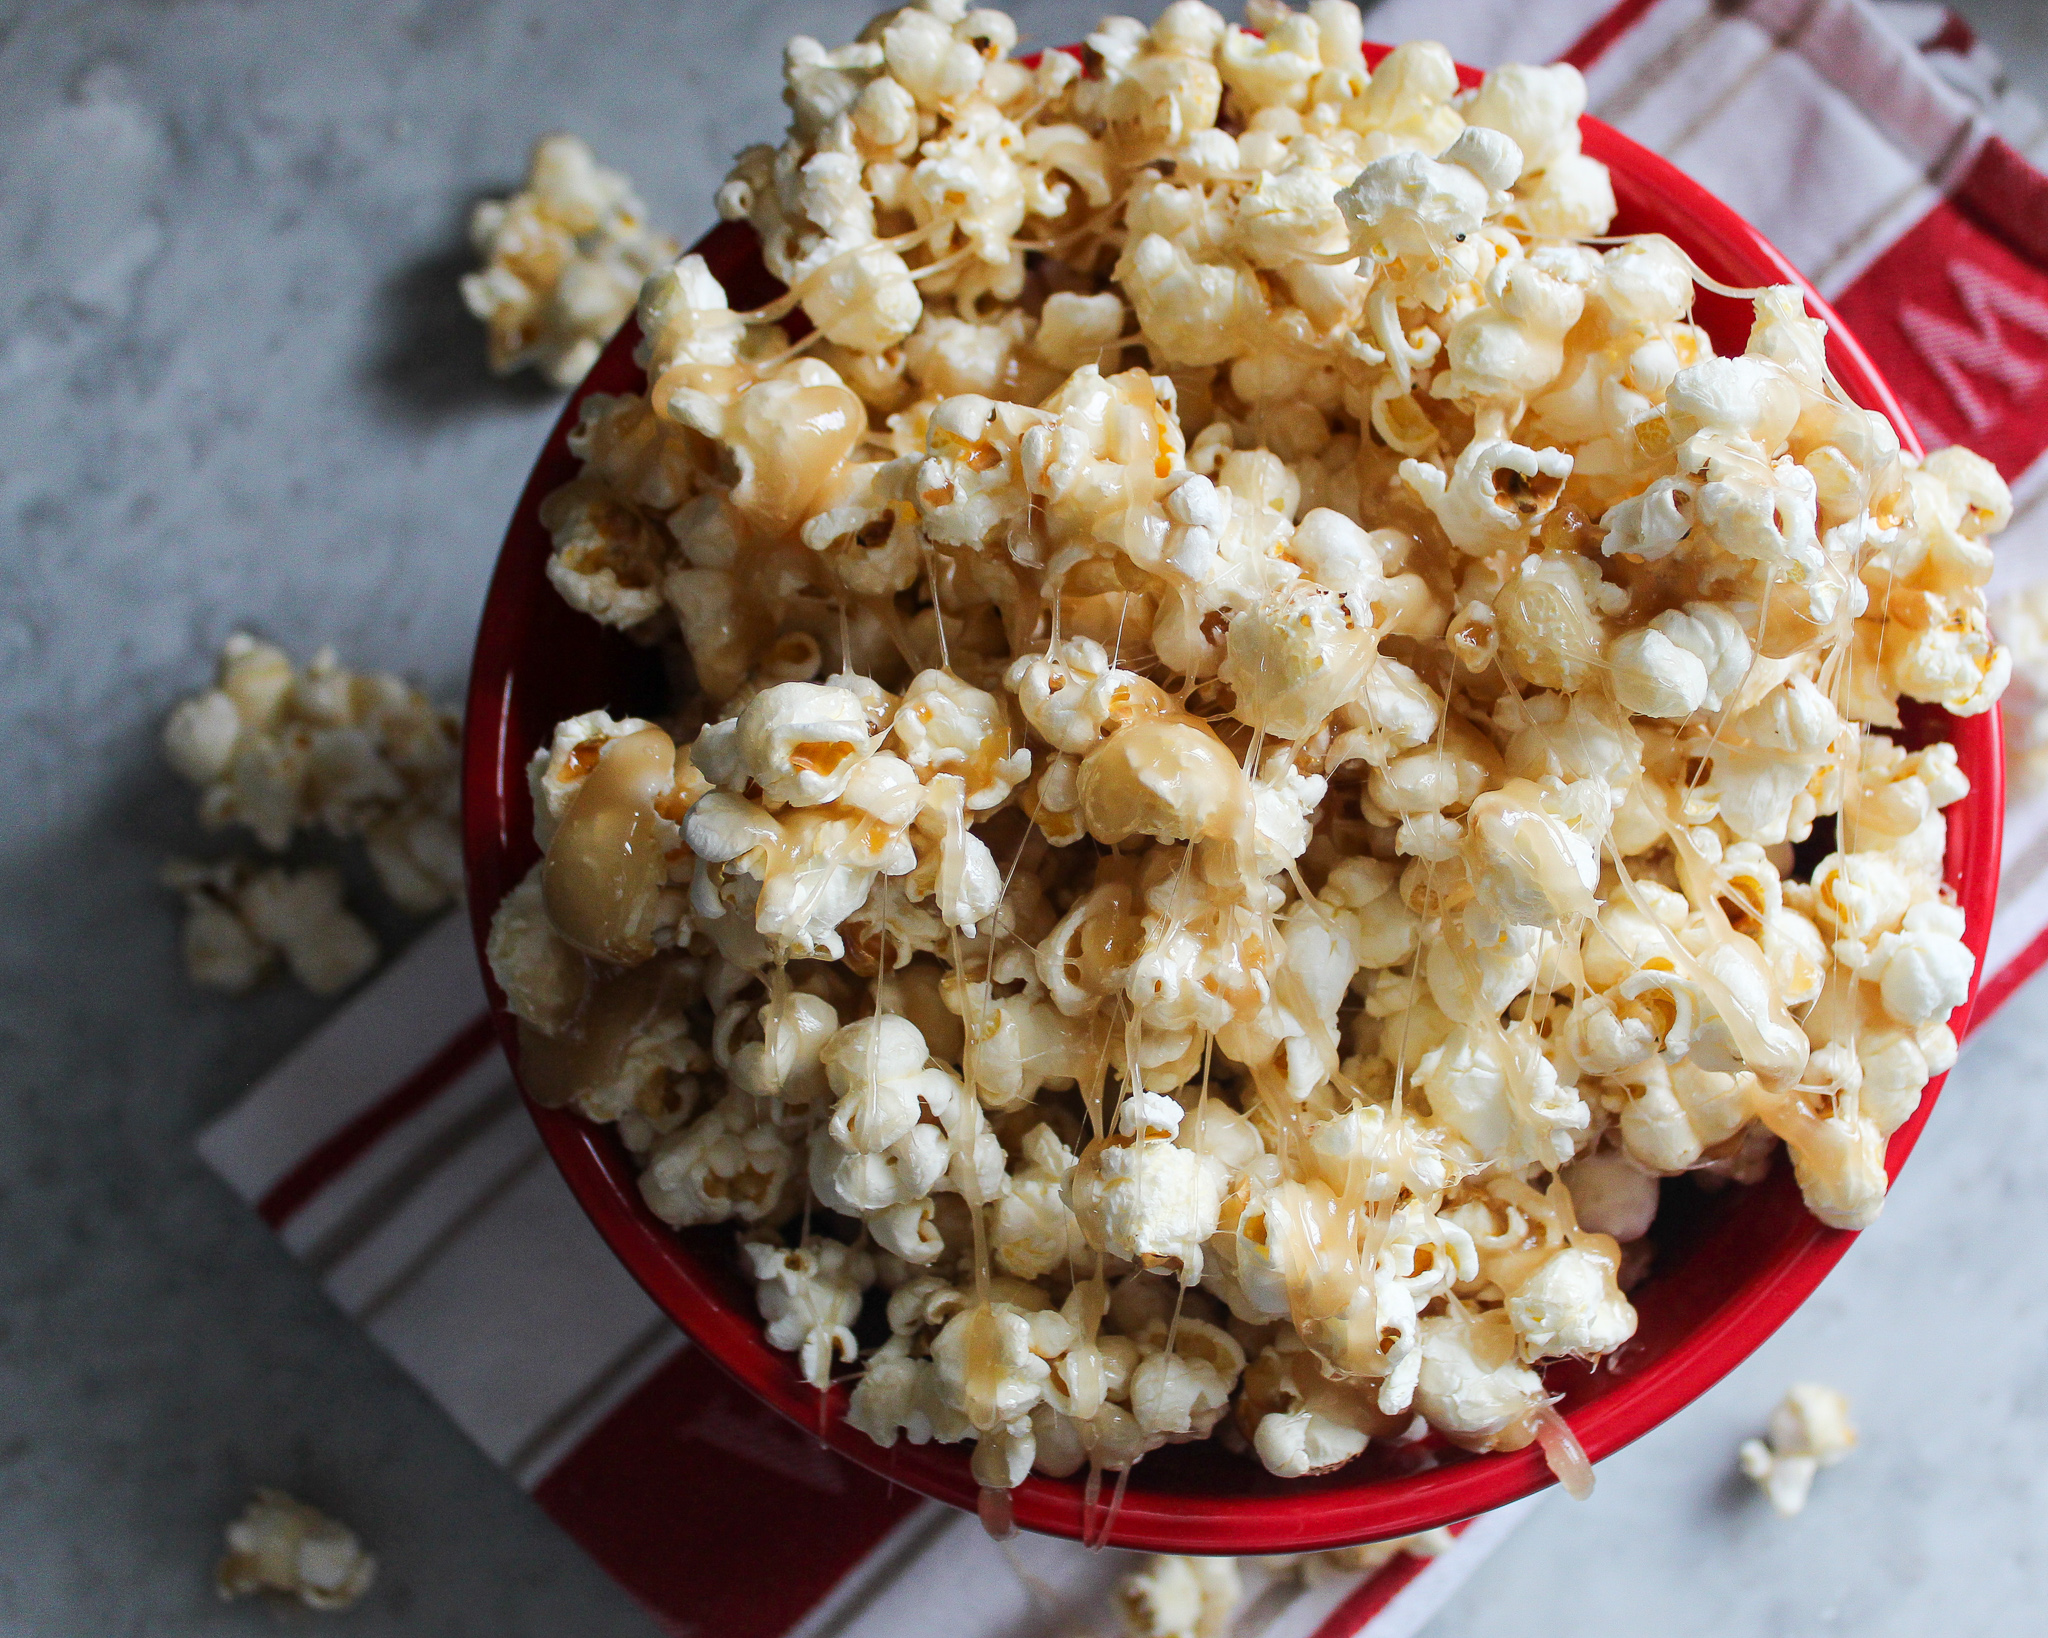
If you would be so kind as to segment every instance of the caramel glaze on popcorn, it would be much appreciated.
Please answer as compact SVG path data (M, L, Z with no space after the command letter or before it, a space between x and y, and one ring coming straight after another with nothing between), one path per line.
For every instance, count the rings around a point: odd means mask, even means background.
M553 582L575 608L691 659L697 690L662 724L592 713L563 723L531 769L543 865L504 901L490 943L535 1096L617 1124L658 1217L738 1226L771 1333L819 1388L858 1362L848 1419L881 1443L970 1440L992 1528L1028 1472L1119 1474L1160 1444L1216 1436L1283 1476L1315 1474L1428 1430L1476 1452L1541 1443L1574 1489L1591 1476L1542 1387L1546 1361L1604 1357L1634 1333L1625 1273L1668 1174L1754 1175L1781 1140L1817 1216L1861 1227L1882 1205L1884 1144L1956 1050L1945 1019L1967 994L1972 962L1941 881L1945 807L1968 790L1950 747L1896 745L1899 696L1982 712L2005 681L1980 595L2009 499L1988 465L1960 450L1917 461L1827 379L1821 329L1790 290L1760 291L1747 353L1721 359L1691 320L1693 271L1665 239L1592 246L1614 213L1605 171L1577 148L1584 89L1573 69L1500 68L1465 97L1440 46L1404 45L1368 76L1351 4L1253 5L1245 31L1184 0L1152 26L1107 19L1086 52L1016 63L1009 19L939 2L878 17L854 47L789 46L790 139L740 156L719 208L752 224L787 297L740 315L696 256L648 280L640 305L646 397L589 399L572 443L585 471L548 503ZM885 1293L889 1338L863 1355L852 1325L867 1290ZM1838 846L1803 882L1790 853L1827 816Z

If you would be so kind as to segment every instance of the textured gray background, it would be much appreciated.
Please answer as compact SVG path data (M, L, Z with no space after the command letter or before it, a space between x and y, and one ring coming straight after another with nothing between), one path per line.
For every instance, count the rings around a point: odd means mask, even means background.
M204 845L153 747L159 717L237 625L456 688L499 529L551 415L551 396L490 380L454 292L467 202L515 178L534 134L568 125L637 177L662 221L695 226L729 151L779 127L777 47L796 28L843 40L872 8L837 0L715 7L704 0L316 4L7 7L0 29L0 766L0 1261L0 1635L270 1633L272 1612L216 1606L204 1580L222 1525L255 1482L280 1483L354 1520L383 1555L383 1581L340 1631L418 1635L649 1634L651 1625L351 1327L191 1154L190 1136L319 1019L322 1006L282 991L240 1003L197 996L177 977L172 910L152 878L169 847ZM1759 1356L1683 1417L1606 1464L1591 1504L1550 1503L1431 1630L1588 1635L1982 1630L2041 1591L2048 1434L2048 1315L2035 1300L2048 1229L2036 1202L2048 1177L2048 1036L2032 1023L2048 995L2037 985L1969 1050L1890 1209L1811 1304ZM1856 1397L1867 1447L1792 1525L1775 1522L1730 1475L1733 1447L1798 1375L1836 1381ZM2035 0L1964 0L2025 82L2044 89L2048 11ZM1041 42L1079 35L1100 7L1058 0L1016 8Z

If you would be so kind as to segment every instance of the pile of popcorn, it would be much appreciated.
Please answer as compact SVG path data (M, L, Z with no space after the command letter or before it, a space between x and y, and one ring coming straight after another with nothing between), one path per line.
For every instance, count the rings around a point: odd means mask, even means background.
M207 829L242 829L269 855L282 856L308 831L360 842L380 887L400 909L423 914L449 904L464 882L458 818L458 718L394 675L350 672L325 648L300 670L281 648L238 633L223 649L215 685L181 702L168 717L162 737L167 760L200 794L199 817ZM239 995L256 985L281 961L304 987L324 996L345 989L375 966L381 952L373 933L345 907L343 878L329 865L293 868L242 857L213 862L172 859L162 879L185 900L184 955L189 975L203 985Z
M789 138L741 154L718 204L753 226L786 298L741 314L694 255L647 280L638 307L645 394L587 399L572 444L583 472L546 503L553 583L575 607L641 641L686 649L696 684L659 722L592 711L561 724L531 767L539 864L499 909L489 948L533 1096L617 1126L652 1210L672 1225L733 1224L770 1339L820 1388L851 1378L850 1421L881 1444L965 1441L994 1510L1027 1474L1125 1473L1149 1450L1213 1436L1283 1477L1329 1472L1381 1443L1435 1436L1472 1452L1543 1444L1561 1473L1589 1480L1541 1372L1627 1343L1661 1178L1695 1170L1753 1179L1781 1141L1814 1213L1853 1229L1881 1209L1886 1141L1957 1052L1946 1019L1970 988L1963 918L1943 887L1944 813L1969 788L1950 745L1899 743L1899 697L1984 712L2008 674L1981 596L2010 496L1990 465L1962 449L1905 457L1888 422L1843 400L1796 289L1758 291L1747 350L1722 358L1691 319L1695 270L1663 237L1596 246L1615 209L1606 171L1580 151L1576 70L1505 66L1465 93L1443 47L1411 42L1367 73L1355 5L1251 3L1242 29L1193 0L1026 63L1005 14L928 0L879 17L849 47L788 46Z
M643 280L673 262L679 246L648 225L647 212L626 176L599 164L586 142L571 134L544 136L532 152L526 186L507 199L481 201L472 214L469 237L484 265L459 283L464 303L486 327L488 363L500 375L531 365L556 386L571 386L583 378L612 334L632 312Z

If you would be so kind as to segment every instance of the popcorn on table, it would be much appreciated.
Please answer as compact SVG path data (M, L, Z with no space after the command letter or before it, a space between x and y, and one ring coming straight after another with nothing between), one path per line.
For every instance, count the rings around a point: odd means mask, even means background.
M1295 1578L1313 1587L1335 1579L1372 1575L1404 1553L1427 1559L1447 1551L1454 1539L1448 1530L1438 1529L1415 1535L1331 1551L1241 1560L1225 1557L1153 1555L1139 1568L1121 1577L1112 1592L1112 1607L1126 1638L1225 1638L1246 1601L1245 1566L1266 1579Z
M1838 1391L1820 1384L1793 1384L1782 1403L1771 1414L1767 1440L1751 1438L1739 1448L1739 1463L1745 1475L1755 1481L1778 1514L1789 1518L1804 1510L1817 1471L1837 1464L1853 1451L1859 1438L1850 1418L1850 1402Z
M463 885L457 771L459 720L395 675L349 672L324 648L301 670L276 646L237 633L223 648L216 685L181 702L167 718L162 741L172 768L198 789L204 826L245 830L267 854L282 855L302 833L316 831L361 842L381 888L403 910L425 914L449 903ZM343 905L340 877L330 868L290 870L237 859L211 864L172 860L163 880L186 899L185 961L195 982L236 994L250 989L282 958L294 977L317 994L338 993L375 965L379 952L373 936Z
M580 382L615 331L633 311L643 279L674 261L678 246L653 228L629 178L599 164L587 143L572 134L556 133L535 144L525 186L507 199L482 201L471 214L470 239L484 266L460 280L462 300L486 327L488 360L495 373L507 374L530 365L559 388Z
M226 1552L215 1569L215 1586L224 1600L260 1591L292 1596L311 1609L330 1612L348 1609L366 1593L375 1578L377 1564L350 1528L280 1491L260 1488L239 1518L226 1526Z
M582 474L547 502L554 585L577 608L643 642L685 648L700 690L655 720L592 712L561 724L530 770L541 864L503 903L490 945L534 1096L617 1124L665 1221L737 1225L771 1336L819 1387L852 1374L850 1419L879 1443L971 1440L981 1484L1126 1469L1160 1445L1208 1437L1294 1477L1427 1433L1476 1452L1544 1446L1576 1474L1542 1371L1626 1343L1661 1179L1694 1170L1753 1180L1781 1142L1815 1214L1854 1229L1883 1205L1885 1144L1957 1051L1946 1021L1972 977L1962 920L1943 887L1944 809L1968 791L1951 747L1897 741L1901 697L1981 713L2007 681L1982 594L2010 497L1989 465L1959 448L1910 459L1883 418L1841 401L1796 291L1759 291L1747 348L1722 358L1692 320L1693 270L1664 238L1594 247L1615 209L1605 169L1579 151L1577 71L1507 66L1467 94L1441 46L1410 42L1368 73L1354 5L1252 3L1242 29L1189 0L1025 64L1007 15L929 0L877 19L854 45L787 47L788 138L743 152L718 197L790 294L739 314L695 255L652 275L639 295L645 394L586 399L574 442ZM1194 1569L1157 1572L1146 1607L1206 1608ZM1803 878L1791 850L1826 826L1833 847Z
M303 987L317 995L339 994L375 967L381 952L374 934L345 907L340 874L324 866L294 871L280 867L254 868L245 861L203 862L172 858L161 873L165 885L182 896L186 910L182 944L186 970L195 983L230 994L245 994L268 976L280 961Z

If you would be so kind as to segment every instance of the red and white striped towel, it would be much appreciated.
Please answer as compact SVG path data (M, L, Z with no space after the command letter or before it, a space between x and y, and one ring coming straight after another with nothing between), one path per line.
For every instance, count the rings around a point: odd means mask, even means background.
M996 1547L971 1518L920 1502L830 1454L734 1387L656 1311L588 1225L546 1157L491 1036L466 928L453 917L433 929L200 1140L201 1153L466 1431L673 1631L731 1638L948 1638L1101 1625L1101 1596L1124 1560L1044 1539ZM1448 8L1436 0L1390 0L1370 17L1378 37L1438 36L1464 61L1569 59L1587 72L1592 110L1688 169L1776 240L1852 324L1931 446L1965 440L1999 463L2018 495L2018 516L2000 551L1999 590L2048 573L2048 181L2028 161L2048 156L2048 124L2009 88L1964 24L1939 5L1851 0L1494 0ZM1441 1558L1399 1560L1370 1579L1261 1595L1245 1620L1263 1638L1396 1638L1416 1631L1522 1514L1519 1507L1474 1523ZM2048 956L2048 798L2008 815L2007 859L1980 1020Z

